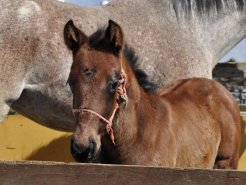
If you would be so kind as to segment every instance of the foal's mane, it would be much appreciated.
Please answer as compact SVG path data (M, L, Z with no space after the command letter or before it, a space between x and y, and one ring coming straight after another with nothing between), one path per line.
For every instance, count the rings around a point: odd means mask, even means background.
M157 85L149 81L148 75L141 69L139 68L139 64L138 57L135 52L133 48L129 47L129 45L125 44L124 49L124 54L127 60L127 61L133 70L134 73L140 86L144 89L145 92L155 92L157 89ZM105 31L105 27L101 28L99 28L96 32L91 35L89 39L89 44L92 46L97 44L101 39L104 35Z
M184 15L190 15L194 13L198 13L200 15L205 15L213 13L217 13L224 10L238 10L240 11L244 9L246 5L246 0L170 0L171 4L171 5L175 11L175 12L177 16Z

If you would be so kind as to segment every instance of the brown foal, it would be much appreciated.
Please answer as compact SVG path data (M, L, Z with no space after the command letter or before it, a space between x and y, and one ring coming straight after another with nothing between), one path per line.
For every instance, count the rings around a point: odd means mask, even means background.
M205 78L193 78L176 81L166 86L162 91L154 93L147 93L141 88L134 72L124 54L125 43L122 29L118 24L111 20L103 36L95 40L87 36L70 21L65 25L64 32L65 43L73 53L73 62L68 80L73 96L73 105L76 122L76 128L71 144L71 150L75 159L80 162L96 162L175 167L224 168L237 168L239 156L240 138L240 114L238 105L232 96L223 86L216 82Z

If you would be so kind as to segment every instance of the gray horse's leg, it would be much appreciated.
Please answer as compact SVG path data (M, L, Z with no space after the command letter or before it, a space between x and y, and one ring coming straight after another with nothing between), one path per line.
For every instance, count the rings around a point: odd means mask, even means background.
M1 84L1 88L2 86L0 93L0 123L2 123L2 122L9 111L12 103L16 101L20 96L23 90L23 86L21 82L19 83L16 82L14 83L13 84L10 76L9 80L2 81Z
M24 70L21 71L22 68L18 65L14 66L13 63L20 63L20 62L13 59L15 57L12 57L11 52L5 52L3 56L1 52L0 54L0 60L3 59L3 62L1 61L2 64L0 68L0 88L1 86L0 93L0 121L1 123L4 119L4 118L8 113L11 106L20 96L23 90L24 86L24 79L25 75Z
M9 107L6 103L2 103L5 101L0 101L0 106L1 104L0 109L0 122L2 123L4 119L4 118L8 113L10 108Z

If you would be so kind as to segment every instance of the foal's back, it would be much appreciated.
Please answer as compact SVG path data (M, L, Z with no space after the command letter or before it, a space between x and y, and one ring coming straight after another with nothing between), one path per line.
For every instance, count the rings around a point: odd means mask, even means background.
M168 106L168 115L175 119L171 119L169 126L173 130L175 141L172 147L176 147L174 154L176 159L175 166L180 166L184 167L188 166L224 168L237 168L240 145L240 123L241 123L239 107L232 95L220 84L212 80L201 78L193 78L177 81L166 86L166 87L160 94L162 98Z

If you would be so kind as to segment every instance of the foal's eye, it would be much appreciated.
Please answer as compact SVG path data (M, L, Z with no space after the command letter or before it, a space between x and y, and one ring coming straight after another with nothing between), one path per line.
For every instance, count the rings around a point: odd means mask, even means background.
M110 93L114 93L116 89L118 86L118 81L112 81L109 85L109 89Z
M116 82L113 82L111 87L112 89L116 89L118 85L118 81L114 81Z
M95 76L96 70L95 68L90 69L88 68L87 68L83 71L84 73L87 77L92 78Z

